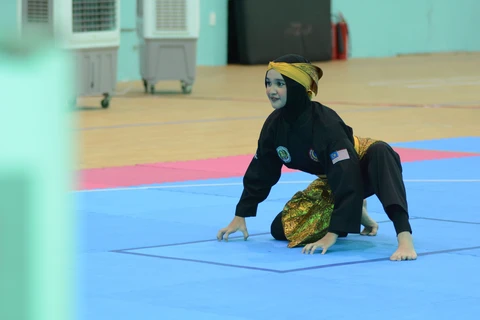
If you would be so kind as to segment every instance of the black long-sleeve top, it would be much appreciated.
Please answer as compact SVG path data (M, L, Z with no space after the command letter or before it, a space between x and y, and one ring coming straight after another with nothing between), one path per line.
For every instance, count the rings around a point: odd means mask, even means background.
M315 175L326 175L334 197L334 208L331 219L329 231L336 233L359 233L363 200L364 196L362 176L359 160L354 148L353 129L347 126L334 110L317 102L312 102L310 108L293 124L286 122L281 115L281 109L273 111L266 120L260 134L256 153L246 171L243 181L244 189L237 205L235 215L242 217L256 217L258 204L267 198L271 189L280 179L282 166L298 170Z

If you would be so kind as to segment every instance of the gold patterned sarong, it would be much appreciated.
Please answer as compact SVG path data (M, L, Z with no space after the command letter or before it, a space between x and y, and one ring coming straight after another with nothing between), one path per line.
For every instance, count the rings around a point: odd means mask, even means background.
M317 241L326 235L329 225L334 205L334 198L328 183L326 176L320 176L315 180L304 190L297 192L290 201L286 203L282 212L282 222L285 234L289 242L288 247L292 248ZM360 138L355 136L355 149L360 159L362 159L369 147L378 140L367 138Z

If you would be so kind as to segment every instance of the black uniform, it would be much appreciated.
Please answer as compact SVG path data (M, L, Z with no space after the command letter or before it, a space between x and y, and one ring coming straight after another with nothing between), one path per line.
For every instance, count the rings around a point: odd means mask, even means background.
M280 179L282 165L316 175L326 175L334 196L334 206L329 231L339 234L360 233L360 227L363 199L376 194L393 222L398 233L411 230L408 220L406 194L402 176L402 169L399 155L385 142L378 142L369 148L364 158L360 161L354 148L353 130L345 124L335 111L317 102L310 102L308 107L292 122L282 115L283 108L275 111L267 118L260 135L257 152L249 166L244 177L244 189L236 209L236 215L243 217L255 216L258 204L266 199L271 189Z
M349 233L359 233L360 229L363 199L376 194L383 205L387 214L394 224L397 234L404 231L412 232L408 219L408 212L406 194L402 176L402 168L399 156L389 145L380 141L370 147L364 157L360 161L354 148L353 129L347 126L335 111L317 102L311 102L304 87L295 81L283 75L287 89L287 100L285 106L273 112L264 123L258 142L257 151L248 168L244 177L244 189L236 209L236 216L249 217L256 215L258 204L266 199L271 189L280 179L282 165L316 175L326 175L334 196L334 204L329 231L342 235ZM306 58L290 54L274 60L278 62L296 63L294 62L310 63Z

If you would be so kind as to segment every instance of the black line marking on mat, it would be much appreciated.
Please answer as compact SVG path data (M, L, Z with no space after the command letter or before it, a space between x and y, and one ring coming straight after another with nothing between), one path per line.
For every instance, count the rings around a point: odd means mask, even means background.
M480 222L461 221L457 220L453 220L434 218L420 217L416 217L416 219L429 220L443 222L457 223L464 224L480 225Z
M166 247L185 245L201 243L219 241L216 239L208 239L206 240L198 240L186 242L158 245L130 248L124 249L110 250L110 252L122 252L139 250ZM250 234L249 237L253 237L258 236L270 234L270 232L266 232L264 233ZM236 239L243 238L243 236L231 236L233 237L229 237L229 239Z
M284 274L285 273L290 273L320 269L344 266L350 265L370 263L384 261L389 261L389 257L372 259L366 260L361 260L337 263L316 266L293 269L283 270L278 270L272 269L230 264L209 261L194 259L170 257L166 256L162 256L118 250L113 252L117 253L141 256L155 258L190 262L214 265L228 267L260 271L264 271L268 272ZM450 253L469 250L480 249L480 246L471 247L450 249L449 249L416 254L418 257L437 254ZM392 261L393 264L396 261ZM410 261L411 264L414 261Z
M389 257L345 262L314 266L294 269L280 270L256 267L223 263L204 260L184 258L173 257L142 253L132 252L137 250L159 248L185 245L201 243L219 241L216 239L209 239L205 240L200 240L178 243L149 246L130 248L125 249L111 250L108 252L133 255L154 258L190 262L214 265L235 268L269 272L281 274L328 268L360 264L371 263L383 261L390 261ZM447 253L452 253L469 250L480 249L480 246L471 247L448 249L422 253L417 254L418 257L432 255ZM478 223L430 218L418 217L410 217L410 220L431 220L445 222L451 222L473 224L480 224ZM261 236L270 234L268 231L263 233L251 234L249 237ZM244 236L232 236L228 239L240 239ZM392 222L389 220L384 220L382 221L377 221L378 224Z
M148 254L132 252L120 251L115 251L116 253L120 253L134 255L150 257L154 258L172 260L192 262L198 263L215 265L229 267L237 268L254 270L259 271L264 271L276 273L282 273L282 271L278 270L263 268L247 266L229 264L225 263L214 262L210 261L194 259L182 258L163 256Z
M187 242L175 243L156 245L140 247L127 248L121 249L109 250L109 252L122 252L139 250L146 249L160 248L163 247L177 246L193 244L218 241L216 238L214 239L209 239L189 241ZM253 237L265 235L269 235L271 233L269 232L264 232L262 233L250 234L248 238ZM235 236L229 237L230 240L243 238L243 234L242 236ZM392 222L389 220L383 220L376 222L379 224ZM420 219L422 218L414 217L410 217L409 221L410 220L415 220Z
M303 271L326 268L343 266L350 265L368 263L383 261L390 261L389 257L384 257L386 258L381 258L365 260L347 262L331 264L318 266L293 269L283 271L280 273L287 273ZM476 247L459 248L442 250L422 253L417 254L418 257L430 255L433 255L445 253L449 253L470 250L479 249L480 246L474 246ZM393 263L397 261L392 261Z

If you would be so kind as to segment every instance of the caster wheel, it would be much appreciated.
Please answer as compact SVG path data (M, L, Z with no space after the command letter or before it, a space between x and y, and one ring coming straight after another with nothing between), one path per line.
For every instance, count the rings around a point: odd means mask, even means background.
M146 80L144 79L143 78L143 82L145 93L148 93L148 84Z
M104 94L104 98L101 102L101 107L105 109L109 107L109 105L111 98L109 94L107 93Z
M192 91L193 85L191 84L185 83L187 82L182 81L181 84L182 92L185 94L190 94Z

